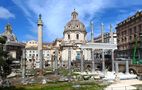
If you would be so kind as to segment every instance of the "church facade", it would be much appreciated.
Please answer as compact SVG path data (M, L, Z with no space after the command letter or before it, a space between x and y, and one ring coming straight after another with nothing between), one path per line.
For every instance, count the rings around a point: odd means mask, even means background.
M22 51L22 49L26 48L23 46L25 46L24 43L18 42L18 41L14 33L13 32L12 27L9 23L5 26L5 30L1 35L0 33L0 37L5 37L6 38L6 42L4 48L5 52L6 50L12 58L12 65L11 66L13 70L16 69L20 69L21 65Z
M66 25L64 29L63 35L63 37L64 35L63 40L61 44L61 48L62 54L63 65L67 65L67 64L69 57L69 48L70 50L71 54L70 58L71 56L71 61L75 61L78 60L78 61L82 58L80 57L81 49L80 50L79 46L86 43L88 41L84 38L86 38L86 34L87 34L85 26L78 18L78 13L74 10L71 14L72 19L71 17L71 19ZM91 57L90 50L83 50L83 56L85 60L91 60Z
M86 36L87 32L86 31L85 25L78 19L78 13L74 10L71 14L71 20L65 25L63 34L63 38L59 39L57 39L51 43L43 43L43 55L44 65L54 67L55 65L55 58L57 55L58 65L58 66L67 67L68 65L68 60L70 56L71 60L71 62L77 61L80 62L81 58L80 56L81 50L79 47L81 45L87 43ZM30 62L36 61L38 58L37 52L38 42L33 40L27 42L25 47L26 49L26 55L27 63ZM83 50L83 56L84 60L91 60L91 50L85 50L87 49ZM69 52L69 50L71 54L69 57ZM30 64L35 66L37 64ZM55 56L55 54L57 50L57 54ZM31 53L34 52L36 53Z

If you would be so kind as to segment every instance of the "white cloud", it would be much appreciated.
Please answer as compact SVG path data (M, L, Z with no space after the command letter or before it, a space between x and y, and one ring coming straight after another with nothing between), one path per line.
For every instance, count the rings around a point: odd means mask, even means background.
M37 20L38 14L42 13L42 17L44 24L44 31L43 29L44 35L44 39L48 40L50 41L55 39L56 38L62 38L64 29L64 27L68 21L69 21L71 17L70 15L74 8L76 9L76 10L79 14L79 18L86 26L87 27L90 21L94 16L96 12L100 12L102 8L103 8L109 3L104 3L103 0L84 0L80 1L76 0L42 0L27 0L23 2L22 0L13 0L13 2L17 5L24 11L27 16L27 17L31 24L33 21L35 24L35 17ZM86 19L86 14L89 17L87 18ZM31 25L34 26L35 26L36 25ZM32 27L34 28L36 27Z
M71 13L75 7L76 10L79 14L79 18L85 25L88 29L90 20L91 20L97 17L98 19L98 12L103 12L103 9L106 8L119 8L123 7L128 6L127 3L131 3L128 5L134 5L137 3L133 4L130 4L132 3L127 0L124 3L124 1L110 0L25 0L23 3L23 0L11 0L24 11L27 17L27 19L31 25L31 30L33 30L37 29L36 23L37 21L38 16L41 12L44 24L44 28L43 30L44 34L43 35L44 41L51 41L55 39L56 38L62 38L64 29L64 27L71 17ZM116 24L115 22L119 21L120 20L119 16L117 20L117 17L116 20L112 21L108 21L108 23ZM98 35L99 34L97 33L101 31L95 31L96 32L94 36ZM109 25L110 24L106 24L106 28L108 29ZM32 33L37 34L37 30ZM88 36L90 34L87 34L87 38ZM95 22L97 22L96 19ZM122 19L122 16L121 17ZM89 30L88 31L89 33Z
M15 15L13 14L7 9L3 7L0 7L0 18L5 19L12 18L10 17L15 18Z

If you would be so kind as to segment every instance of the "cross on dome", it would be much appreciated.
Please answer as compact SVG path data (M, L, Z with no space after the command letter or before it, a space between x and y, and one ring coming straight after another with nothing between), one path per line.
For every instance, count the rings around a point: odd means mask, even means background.
M77 19L78 14L75 9L74 10L71 15L72 15L72 19L74 20L78 20Z

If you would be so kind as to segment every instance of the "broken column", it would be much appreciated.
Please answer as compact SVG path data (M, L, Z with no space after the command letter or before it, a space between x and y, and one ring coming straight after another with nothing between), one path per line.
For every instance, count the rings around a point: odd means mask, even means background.
M126 68L126 72L124 73L129 74L129 61L127 59L125 62Z
M111 50L111 54L112 64L112 73L114 70L114 50Z
M105 73L105 59L104 54L104 50L102 48L102 72Z
M118 62L115 62L115 73L118 74L119 70L118 66L119 68L118 63Z
M81 72L85 71L84 70L84 66L83 57L83 50L81 48L81 54L80 52L81 60Z
M94 54L94 50L92 48L92 56L91 54L92 58L92 72L95 72L95 65Z
M55 74L59 73L58 72L58 49L56 49L55 52Z
M26 51L24 48L22 51L22 78L24 79L25 78L26 68L26 53L25 55Z
M69 74L71 74L71 47L69 47L68 50L68 66Z

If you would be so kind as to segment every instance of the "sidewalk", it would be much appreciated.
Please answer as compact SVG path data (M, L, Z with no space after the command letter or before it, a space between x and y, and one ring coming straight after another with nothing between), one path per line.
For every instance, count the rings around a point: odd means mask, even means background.
M142 84L142 81L135 79L131 80L121 80L117 82L114 82L114 84L112 84L104 89L105 90L133 90L137 88L131 85L133 85Z

